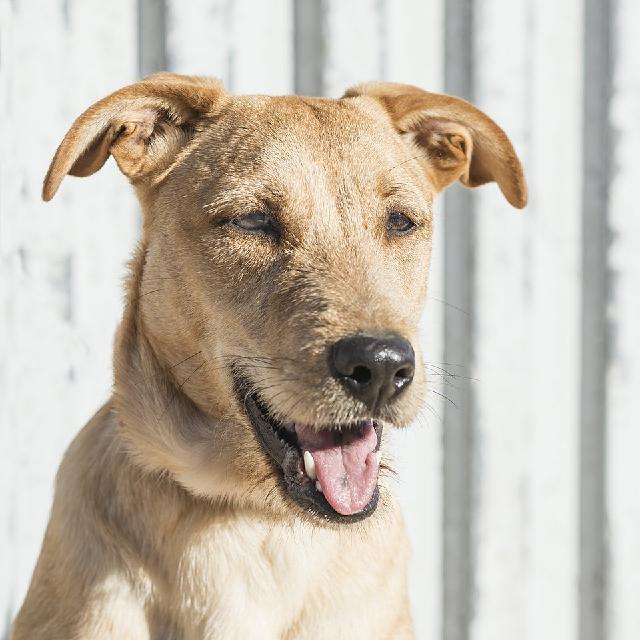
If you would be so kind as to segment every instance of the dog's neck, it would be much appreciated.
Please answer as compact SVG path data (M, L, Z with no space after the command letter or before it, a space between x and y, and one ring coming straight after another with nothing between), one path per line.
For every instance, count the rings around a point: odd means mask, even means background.
M179 449L189 447L187 443L197 441L197 431L205 432L211 428L210 418L197 408L181 390L161 362L145 329L140 310L141 288L147 246L143 239L138 246L130 263L130 272L126 287L126 301L121 323L116 336L114 351L114 407L118 417L119 432L127 448L136 462L149 471L164 472L180 472L176 465L181 456Z

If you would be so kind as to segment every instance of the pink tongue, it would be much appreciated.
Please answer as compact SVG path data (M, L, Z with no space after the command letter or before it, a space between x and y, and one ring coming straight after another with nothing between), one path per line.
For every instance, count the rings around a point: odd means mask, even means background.
M317 477L325 497L336 512L343 515L352 515L363 510L372 498L377 482L379 465L374 451L377 444L377 438L372 420L367 420L361 435L350 432L341 433L334 431L317 431L310 427L299 424L295 425L299 445L302 451L309 451L313 457Z

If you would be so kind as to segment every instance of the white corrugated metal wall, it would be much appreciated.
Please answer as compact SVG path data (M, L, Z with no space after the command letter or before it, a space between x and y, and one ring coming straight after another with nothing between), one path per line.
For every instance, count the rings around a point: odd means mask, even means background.
M530 184L530 204L523 214L510 209L493 186L472 192L454 188L439 207L430 298L424 319L427 360L446 402L435 393L420 425L397 436L398 484L413 541L412 596L419 638L453 640L637 640L640 632L640 433L636 399L640 396L640 213L635 194L640 175L635 154L640 147L640 2L625 0L179 0L0 0L0 489L0 628L4 634L28 583L47 518L55 469L68 442L109 392L111 341L121 308L120 281L140 223L134 198L112 163L90 180L69 180L51 205L40 202L40 185L51 155L73 118L93 101L157 68L219 76L233 92L340 94L347 85L372 78L402 81L471 98L505 127L524 161Z

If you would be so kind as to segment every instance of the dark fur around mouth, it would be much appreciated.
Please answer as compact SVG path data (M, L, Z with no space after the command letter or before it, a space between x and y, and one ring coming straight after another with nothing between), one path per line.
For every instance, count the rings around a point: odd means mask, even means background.
M356 514L345 516L336 512L328 502L322 493L316 489L315 484L304 472L303 453L298 445L297 438L294 430L285 426L271 415L267 406L252 389L249 382L234 372L233 378L237 396L249 419L260 443L279 473L282 485L290 498L308 512L327 521L346 524L360 521L371 515L376 509L379 498L379 489L377 485L369 502L364 509ZM376 451L380 446L383 426L378 422L373 422L378 441Z

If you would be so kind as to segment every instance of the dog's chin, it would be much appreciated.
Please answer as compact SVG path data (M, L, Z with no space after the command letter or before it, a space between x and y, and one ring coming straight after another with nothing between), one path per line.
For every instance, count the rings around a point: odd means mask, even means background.
M253 391L249 381L236 375L234 379L237 396L254 430L257 440L275 468L286 495L307 514L325 521L346 524L360 521L375 513L379 499L378 476L380 464L380 447L383 428L381 422L370 418L347 424L328 425L322 428L291 422L283 422L274 417L264 400Z

